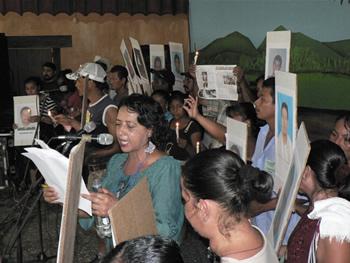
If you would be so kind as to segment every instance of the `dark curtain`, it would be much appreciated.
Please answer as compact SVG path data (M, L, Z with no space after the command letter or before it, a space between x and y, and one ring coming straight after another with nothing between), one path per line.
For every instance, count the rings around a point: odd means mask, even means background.
M117 15L123 13L127 13L132 15L137 14L142 14L146 15L151 14L156 14L160 15L169 14L187 14L188 12L189 0L0 0L0 13L4 15L8 12L15 12L22 15L25 12L31 12L37 14L48 13L54 15L61 13L65 13L70 15L76 12L87 16L90 13L97 13L101 15L108 13Z

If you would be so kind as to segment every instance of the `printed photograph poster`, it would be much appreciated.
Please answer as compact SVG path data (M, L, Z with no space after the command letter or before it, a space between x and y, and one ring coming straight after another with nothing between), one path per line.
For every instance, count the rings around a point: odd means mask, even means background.
M130 55L125 43L124 39L123 39L120 46L120 50L125 64L126 69L127 68L129 76L128 75L129 85L129 94L132 93L136 93L143 94L143 92L139 83L139 79L136 73L132 63Z
M39 110L39 98L36 94L32 96L14 96L14 123L16 127L14 130L14 142L15 146L24 146L33 145L34 137L39 138L39 128L37 122L31 122L31 117L40 115Z
M153 44L149 46L150 50L150 68L156 71L161 71L159 70L165 69L165 58L164 45L159 45ZM158 75L151 73L151 81L152 87L161 85L161 81Z
M275 152L276 150L275 177L274 189L276 193L281 187L288 176L287 172L291 163L292 156L295 143L297 128L297 74L276 71L276 82L275 121Z
M231 151L239 155L244 162L246 162L247 158L247 148L248 132L248 128L247 123L246 123L227 117L227 123L226 144L226 149Z
M146 67L141 49L141 48L138 41L135 39L131 37L129 37L131 44L133 52L135 63L140 76L142 80L148 80L147 68Z
M184 66L184 59L183 44L181 43L169 42L170 59L171 65L171 70L174 74L175 78L174 90L177 90L184 91L183 86L183 84L184 76L180 74L185 71Z
M132 47L135 63L140 76L139 83L140 87L141 87L143 94L150 96L152 93L152 89L150 85L149 79L146 66L142 52L141 48L138 41L130 36L130 40Z
M289 72L290 53L291 39L291 31L274 31L272 32L267 32L266 43L266 50L265 73L265 79L275 76L275 72L278 71Z
M305 168L307 160L310 150L310 145L306 129L304 123L302 123L298 131L296 142L296 146L293 152L292 162L289 168L288 175L282 187L277 204L273 220L269 231L267 237L270 242L274 248L277 253L281 244L283 240L285 232L286 231L291 214L294 209L294 205L295 201L298 191L303 172Z
M238 100L237 83L237 77L233 74L233 70L237 65L196 65L196 76L198 87L198 96L204 99L227 100L236 101Z

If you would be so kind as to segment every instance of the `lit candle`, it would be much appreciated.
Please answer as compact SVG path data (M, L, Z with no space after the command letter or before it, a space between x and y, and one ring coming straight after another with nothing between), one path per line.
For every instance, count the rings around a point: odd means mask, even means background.
M199 53L197 50L195 53L193 65L196 65L197 64L197 60L199 55Z
M48 110L48 115L51 119L52 117L52 115L51 110Z
M198 140L196 143L196 153L197 155L200 151L200 143Z
M176 124L176 141L179 142L179 122L176 122L175 126Z

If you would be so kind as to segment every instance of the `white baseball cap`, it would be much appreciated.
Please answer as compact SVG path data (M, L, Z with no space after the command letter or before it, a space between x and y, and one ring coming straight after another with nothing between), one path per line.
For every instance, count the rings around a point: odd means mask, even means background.
M95 63L84 63L86 64L81 65L77 71L72 73L66 74L66 77L71 80L76 80L80 77L89 77L89 79L99 82L104 83L105 81L106 73L103 68L99 65Z

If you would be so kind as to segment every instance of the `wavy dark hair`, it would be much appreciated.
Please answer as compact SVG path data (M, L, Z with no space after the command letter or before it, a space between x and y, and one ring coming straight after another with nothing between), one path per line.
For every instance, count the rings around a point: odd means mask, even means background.
M311 150L308 158L307 163L314 172L316 176L317 181L322 189L337 189L339 196L350 200L349 190L350 188L349 174L349 170L343 170L343 166L347 164L347 159L342 149L336 144L328 140L318 140L311 143ZM341 174L346 172L348 174Z
M118 73L117 74L120 80L125 79L125 85L128 81L128 72L126 68L127 67L125 67L121 65L116 65L111 68L110 72L114 73Z
M173 240L166 238L158 236L143 236L131 240L125 241L119 244L103 258L102 263L135 263L139 262L148 263L183 263L183 261L178 244Z
M230 151L222 149L211 149L198 154L187 162L183 167L183 181L184 187L192 193L195 198L212 200L216 202L227 211L230 216L234 216L239 221L242 215L247 216L250 202L254 200L264 203L270 200L273 187L273 178L267 173L244 163L238 155Z
M159 103L158 103L150 97L144 95L138 94L132 94L126 97L120 101L119 108L124 106L127 107L128 111L138 113L137 121L143 126L149 129L152 129L152 133L151 140L156 146L158 150L164 151L166 147L167 138L169 133L168 132L168 124L165 119L163 111Z
M230 117L235 116L233 115L237 114L243 117L243 121L250 120L251 128L254 137L257 137L259 131L258 122L258 121L255 109L252 103L248 102L240 102L242 103L237 102L233 102L231 105L226 108L226 115Z

